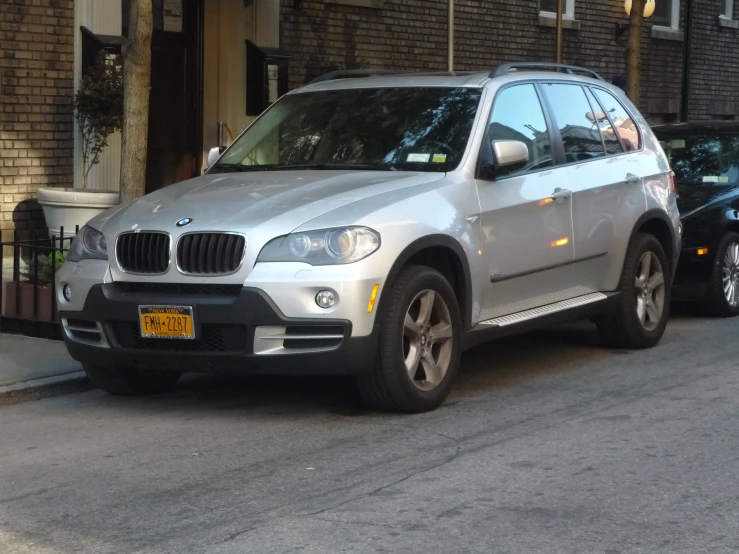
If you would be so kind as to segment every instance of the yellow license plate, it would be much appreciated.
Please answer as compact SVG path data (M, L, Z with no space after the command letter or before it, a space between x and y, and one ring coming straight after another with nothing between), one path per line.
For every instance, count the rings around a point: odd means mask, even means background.
M195 339L192 307L182 306L139 306L141 337L147 338L185 339L190 340Z

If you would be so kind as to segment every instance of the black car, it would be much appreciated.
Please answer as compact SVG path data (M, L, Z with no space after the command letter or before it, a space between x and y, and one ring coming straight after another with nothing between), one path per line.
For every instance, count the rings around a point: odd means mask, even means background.
M678 193L678 202L683 230L683 244L673 289L673 298L697 301L712 315L726 317L739 315L739 122L727 121L706 121L675 124L655 125L653 129L670 161L675 176Z

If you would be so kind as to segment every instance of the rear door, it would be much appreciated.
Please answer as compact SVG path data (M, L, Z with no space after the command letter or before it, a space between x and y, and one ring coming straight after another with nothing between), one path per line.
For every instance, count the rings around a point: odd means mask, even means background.
M491 143L496 140L517 140L527 145L530 159L526 167L515 171L498 173L494 180L478 179L476 183L482 209L481 220L483 250L479 253L484 256L483 295L481 302L481 317L485 320L551 303L574 296L570 290L573 279L570 264L573 257L572 218L570 197L551 198L557 189L567 190L565 170L554 166L552 133L536 87L533 83L518 83L498 91L494 101L486 138L483 142L481 154L483 160L493 161Z
M646 199L637 164L630 151L638 149L639 133L623 128L624 135L634 141L628 145L614 129L613 116L621 115L612 102L602 106L590 88L576 83L552 83L541 84L564 149L565 164L564 168L572 195L575 272L578 286L583 288L583 293L610 290L618 285L608 280L621 271L614 271L614 264L622 264L623 244L627 243L635 223L646 210Z

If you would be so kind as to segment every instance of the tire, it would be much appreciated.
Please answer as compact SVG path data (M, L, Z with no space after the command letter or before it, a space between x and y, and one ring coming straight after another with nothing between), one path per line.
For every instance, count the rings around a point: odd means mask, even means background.
M379 351L374 367L370 372L358 376L356 383L362 398L373 407L390 412L418 413L433 410L442 404L449 394L459 370L461 354L461 317L455 293L449 283L440 272L424 266L408 266L400 274L387 293L389 297L383 312L377 315L380 326ZM433 307L428 318L424 318L424 305ZM406 325L406 314L411 316L412 324ZM434 340L434 329L442 332Z
M88 377L98 388L110 394L124 396L134 396L160 393L173 389L182 373L174 372L151 372L135 369L108 368L83 364L84 369Z
M714 259L705 297L702 304L706 314L715 317L734 317L739 315L739 234L735 232L728 232L722 238L716 250L716 255ZM727 285L732 288L734 302L730 301L725 290Z
M633 238L626 255L619 289L621 293L615 310L597 320L598 333L602 343L607 346L632 349L642 349L654 347L663 336L669 317L671 294L671 267L661 244L652 234L638 233ZM648 286L640 285L645 268L650 275ZM648 255L650 262L648 269L644 264ZM648 308L647 295L651 301L652 308ZM660 279L655 276L657 272L661 273L661 285Z

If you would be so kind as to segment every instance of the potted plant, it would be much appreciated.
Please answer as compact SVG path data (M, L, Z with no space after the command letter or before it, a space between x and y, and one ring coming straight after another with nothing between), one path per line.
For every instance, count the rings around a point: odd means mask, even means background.
M53 306L54 302L52 284L55 273L64 263L65 257L61 252L56 251L52 253L38 253L30 259L28 264L20 273L24 281L11 281L5 283L4 306L3 316L50 322L54 321ZM34 315L34 295L36 300L36 309Z
M88 178L91 170L99 161L100 154L108 145L107 139L113 133L122 129L123 109L123 75L120 56L101 52L97 62L86 73L74 98L75 117L81 134L81 146L83 161L82 184L71 188L42 188L37 191L37 199L43 209L50 236L60 236L60 228L64 227L66 236L73 236L75 227L81 226L98 214L119 203L119 192L114 190L87 190Z

